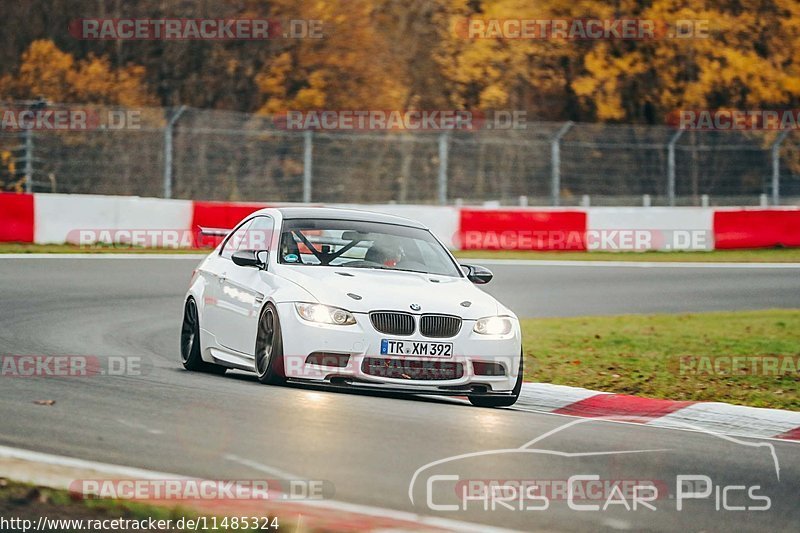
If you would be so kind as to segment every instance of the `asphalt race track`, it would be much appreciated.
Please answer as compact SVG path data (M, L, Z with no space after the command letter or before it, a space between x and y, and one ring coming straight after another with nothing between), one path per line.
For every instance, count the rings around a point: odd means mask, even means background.
M297 387L260 386L250 374L234 372L222 377L185 372L179 364L178 337L183 296L196 258L63 259L0 259L0 355L72 355L140 357L146 363L140 375L80 377L1 377L0 444L104 462L213 479L322 479L335 500L525 530L662 530L795 531L800 520L800 445L786 442L723 438L717 435L598 421L564 426L578 419L503 409L480 409L445 400L344 393ZM522 316L547 316L800 307L800 269L513 266L491 265L497 277L487 288ZM470 501L466 511L431 510L426 501L441 505L457 503L453 478L431 481L430 474L459 476L459 480L566 480L573 475L597 475L602 480L650 481L660 488L658 498L633 510L619 503L597 511L571 510L563 494L552 493L546 509L542 500L485 507L482 502ZM687 501L677 511L676 475L708 476L715 488L735 485L746 490L714 491L707 498ZM444 462L420 471L409 494L411 479L426 464L453 456L492 450L506 450ZM523 450L513 450L553 430L559 430ZM765 504L759 495L769 497L768 510L753 510ZM53 406L34 405L34 401L56 400ZM738 506L751 510L716 510Z
M479 264L485 264L496 274L496 280L486 286L487 290L522 317L576 316L640 313L672 313L800 307L800 266L785 265L761 267L752 266L706 265L643 263L612 264L607 263L581 264L574 262L532 267L523 262L515 264L475 260Z

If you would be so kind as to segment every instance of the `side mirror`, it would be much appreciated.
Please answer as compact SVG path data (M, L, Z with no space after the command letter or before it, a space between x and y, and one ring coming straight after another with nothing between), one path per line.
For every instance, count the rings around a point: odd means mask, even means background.
M493 273L488 269L484 267L476 265L462 265L462 268L468 279L475 284L485 284L490 282L493 277Z
M232 254L232 260L236 265L246 267L255 267L264 270L267 268L268 256L268 252L264 251L248 250L240 250Z

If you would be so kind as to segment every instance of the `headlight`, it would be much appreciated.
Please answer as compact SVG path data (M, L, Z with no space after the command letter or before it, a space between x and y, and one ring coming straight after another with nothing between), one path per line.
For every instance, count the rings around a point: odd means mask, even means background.
M327 324L338 325L352 325L357 323L352 313L343 309L327 306L322 304L302 303L295 303L296 309L300 317L308 321Z
M473 332L484 335L505 335L511 332L512 326L512 322L510 318L506 317L495 316L493 317L488 317L477 320L473 329Z

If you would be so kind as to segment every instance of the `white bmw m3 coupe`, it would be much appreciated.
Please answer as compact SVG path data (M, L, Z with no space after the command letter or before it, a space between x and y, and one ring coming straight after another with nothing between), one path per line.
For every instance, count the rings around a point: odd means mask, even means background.
M349 209L292 207L263 209L248 216L196 267L185 300L181 339L181 358L185 369L220 373L232 368L255 372L262 383L310 382L345 387L374 388L419 394L467 396L475 406L510 406L517 400L522 384L521 331L516 315L476 286L490 281L493 273L479 266L460 266L446 247L422 224L400 217Z

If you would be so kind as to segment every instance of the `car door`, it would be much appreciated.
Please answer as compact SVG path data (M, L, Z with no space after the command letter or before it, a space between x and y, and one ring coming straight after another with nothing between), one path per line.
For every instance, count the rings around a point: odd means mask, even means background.
M255 342L259 312L267 295L273 291L272 274L253 267L238 266L228 257L218 299L220 328L217 340L225 347L251 357L255 354ZM269 252L274 230L274 220L268 216L256 216L247 228L236 250L255 250Z
M204 295L204 309L202 327L216 337L218 344L224 329L225 312L223 312L224 307L228 305L227 302L221 301L223 284L232 264L231 256L242 242L252 219L242 223L226 237L218 253L212 257L206 262L202 274L208 279Z

